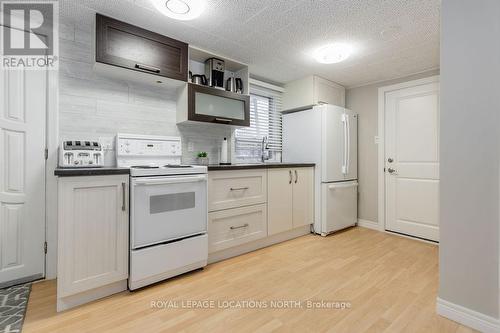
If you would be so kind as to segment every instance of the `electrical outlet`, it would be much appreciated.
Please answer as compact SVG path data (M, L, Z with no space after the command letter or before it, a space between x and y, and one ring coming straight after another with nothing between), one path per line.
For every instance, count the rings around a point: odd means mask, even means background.
M380 140L379 136L375 136L374 138L374 142L375 144L379 144Z
M194 143L192 142L188 142L188 144L187 148L188 152L194 152Z
M100 137L99 140L104 151L105 150L114 150L114 137Z

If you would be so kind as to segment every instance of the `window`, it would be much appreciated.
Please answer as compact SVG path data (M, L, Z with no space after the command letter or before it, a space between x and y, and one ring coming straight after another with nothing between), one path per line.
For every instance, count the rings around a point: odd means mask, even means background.
M262 148L263 140L265 140L265 156L268 161L281 162L282 142L282 125L281 102L281 93L273 90L253 85L250 88L250 127L243 128L235 130L235 154L236 160L240 163L250 163L261 162Z

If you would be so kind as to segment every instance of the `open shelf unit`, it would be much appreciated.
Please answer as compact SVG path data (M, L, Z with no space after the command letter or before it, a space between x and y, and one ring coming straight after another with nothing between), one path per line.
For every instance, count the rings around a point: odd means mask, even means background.
M210 58L216 58L224 61L225 68L224 81L224 85L229 77L241 78L243 85L243 94L228 91L218 88L188 83L178 89L177 112L177 124L195 122L216 123L235 126L249 126L249 89L250 83L248 65L242 63L196 47L189 46L188 70L194 75L199 74L205 74L205 61Z

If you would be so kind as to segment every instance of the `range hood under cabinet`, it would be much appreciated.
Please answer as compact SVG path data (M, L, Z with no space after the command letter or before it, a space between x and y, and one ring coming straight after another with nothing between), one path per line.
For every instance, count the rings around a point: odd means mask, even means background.
M177 123L192 122L196 122L215 123L236 126L250 126L250 96L218 89L206 86L189 83L184 87L179 89L179 93L177 105Z

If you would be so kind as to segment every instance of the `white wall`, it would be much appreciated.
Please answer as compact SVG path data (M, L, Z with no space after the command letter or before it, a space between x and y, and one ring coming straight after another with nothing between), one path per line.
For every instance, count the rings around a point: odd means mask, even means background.
M358 214L360 219L366 220L378 223L378 147L374 140L378 130L378 89L381 87L422 78L440 74L438 70L433 70L422 73L406 77L359 87L348 89L346 92L346 107L359 113L358 130L358 167L359 189L360 194L359 199Z
M494 318L499 318L499 207L500 99L500 0L444 0L442 4L441 71L440 204L440 279L439 298L446 301Z
M117 132L160 135L181 135L183 140L184 163L192 163L196 151L207 151L213 162L218 163L220 143L224 136L230 136L230 130L221 126L206 125L176 127L176 91L172 89L160 88L110 78L95 72L93 68L93 39L94 15L82 6L80 10L87 12L78 23L69 20L61 16L60 31L59 119L60 139L88 138L93 139L102 138L106 141L112 141ZM114 150L106 152L106 164L114 165ZM188 141L193 143L195 152L188 152L187 147Z

